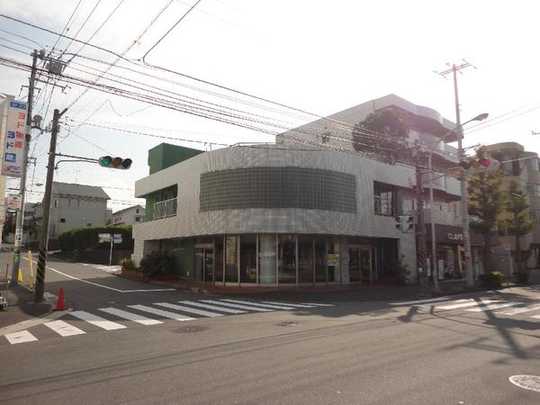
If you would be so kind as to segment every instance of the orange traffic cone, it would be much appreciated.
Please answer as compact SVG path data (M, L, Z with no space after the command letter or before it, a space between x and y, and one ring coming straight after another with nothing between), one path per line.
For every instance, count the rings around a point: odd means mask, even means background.
M55 311L61 311L65 310L64 289L63 291L63 288L60 288L58 294L57 301L55 309Z

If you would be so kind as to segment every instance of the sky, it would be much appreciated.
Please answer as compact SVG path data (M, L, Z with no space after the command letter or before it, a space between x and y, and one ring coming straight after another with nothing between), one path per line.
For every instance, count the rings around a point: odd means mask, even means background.
M462 121L487 111L491 117L479 126L471 125L465 132L465 145L513 141L523 144L528 151L540 152L540 135L533 136L531 131L540 131L540 97L538 93L540 54L537 50L537 17L540 6L534 1L398 1L382 0L370 2L343 0L204 0L145 57L146 63L193 76L321 115L328 115L392 92L414 103L435 109L448 119L455 120L453 82L435 73L465 60L473 65L458 75ZM134 182L148 174L147 150L166 140L155 137L141 136L140 132L201 141L201 144L175 141L171 142L204 150L211 147L203 143L271 142L271 135L92 90L79 97L84 89L74 84L63 90L57 87L50 98L51 84L37 83L43 92L36 99L34 110L49 122L54 108L69 108L60 135L58 152L95 158L107 154L132 158L134 163L129 171L109 170L86 163L63 163L55 173L55 180L103 186L112 199L110 205L115 211L138 202L134 197ZM87 40L119 3L118 8L92 39L91 43L114 51L133 61L139 60L195 2L185 0L83 0L77 9L78 0L1 0L0 12L48 29ZM30 65L32 47L54 48L57 56L67 48L65 59L72 53L112 63L116 57L88 46L79 51L80 44L0 17L0 54ZM171 90L243 111L256 111L237 95L154 69L152 73L176 82L168 85L147 76L141 80L166 92ZM36 168L30 167L30 201L40 201L45 177L49 134L43 132L30 148L37 159ZM0 92L24 98L29 75L25 72L0 65ZM299 125L314 118L267 105L262 111L287 127ZM142 78L118 67L135 66L121 61L109 72L130 79ZM65 73L92 79L97 76L82 72L83 67L73 64L66 68ZM130 133L101 128L104 126L127 129ZM75 58L74 62L93 64L86 59ZM17 180L10 180L7 187L17 187ZM167 6L166 10L150 25L155 16ZM22 53L1 46L8 44Z

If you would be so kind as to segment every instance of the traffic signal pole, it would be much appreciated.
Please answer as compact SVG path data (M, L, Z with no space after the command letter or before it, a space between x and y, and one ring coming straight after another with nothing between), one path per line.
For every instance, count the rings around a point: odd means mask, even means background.
M32 67L29 82L27 102L27 112L25 130L25 144L22 165L22 170L19 190L20 198L20 207L17 211L16 218L16 223L14 247L12 272L10 284L12 286L17 285L19 277L22 241L23 236L26 182L29 150L31 139L32 117L33 98L35 81L38 53L35 49L32 54Z
M52 186L54 175L56 151L57 137L59 130L59 121L61 117L67 110L66 108L61 112L55 108L53 117L51 137L50 143L45 192L43 200L43 217L41 235L39 249L39 255L36 278L34 301L38 303L43 301L47 255L49 231L50 212L52 196Z

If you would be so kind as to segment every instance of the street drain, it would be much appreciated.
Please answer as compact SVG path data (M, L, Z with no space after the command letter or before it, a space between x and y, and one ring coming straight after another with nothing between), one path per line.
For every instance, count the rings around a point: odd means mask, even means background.
M194 333L201 332L208 329L208 327L198 326L184 326L186 327L181 327L175 330L176 333Z
M510 377L509 376L509 381L513 384L521 388L537 392L540 392L540 376L530 375L515 375Z
M298 322L294 321L284 321L277 323L277 326L286 327L294 326L298 325Z

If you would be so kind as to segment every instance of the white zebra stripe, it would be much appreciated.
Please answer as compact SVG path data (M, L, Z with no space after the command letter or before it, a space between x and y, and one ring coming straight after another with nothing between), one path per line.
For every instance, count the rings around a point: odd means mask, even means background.
M24 331L21 331L4 335L10 344L16 344L37 341L38 339L28 331L26 330L22 330Z
M214 312L207 311L200 309L192 308L182 305L167 303L161 302L163 303L154 303L154 305L156 305L185 312L192 313L198 315L214 318L212 317L218 317L223 316L223 314Z
M167 311L162 310L142 305L129 305L129 307L138 310L154 314L167 318L179 321L187 321L194 320L194 318Z
M270 312L274 310L269 309L252 306L237 304L230 303L214 300L200 300L203 302L217 305L245 310L257 312Z
M294 309L293 307L289 306L282 305L266 304L262 304L249 301L238 300L232 299L221 299L221 301L230 302L239 304L243 304L250 305L258 307L274 309L283 310L289 310Z
M136 314L126 311L111 307L105 308L99 308L100 311L108 313L116 316L120 318L136 322L137 323L148 326L149 325L154 325L163 323L164 322L154 319L148 318L138 314Z
M49 322L45 323L44 325L63 337L76 335L85 334L86 332L64 321L60 320L56 320Z
M179 301L179 303L197 307L209 309L231 314L242 314L246 312L241 310L228 308L220 307L213 305L205 304L200 302L194 301Z
M112 330L123 329L127 326L114 322L110 321L106 319L90 313L83 311L73 311L68 314L75 317L76 317L89 323L100 328L107 330Z

